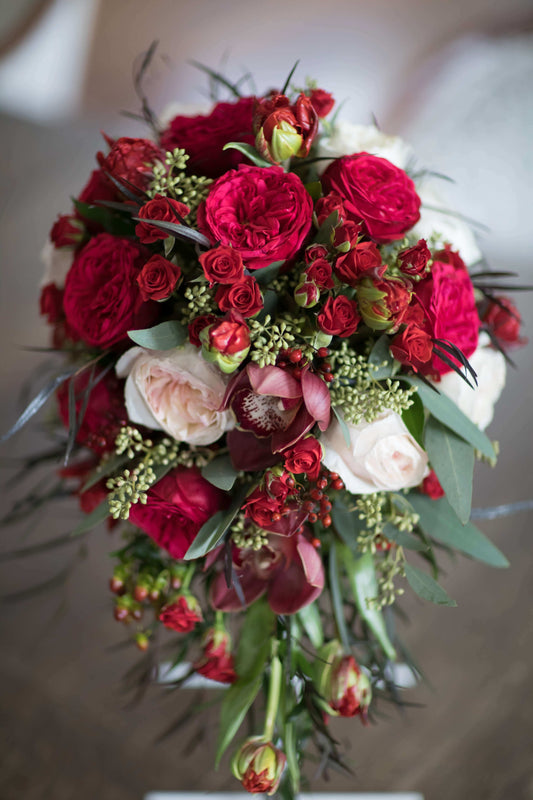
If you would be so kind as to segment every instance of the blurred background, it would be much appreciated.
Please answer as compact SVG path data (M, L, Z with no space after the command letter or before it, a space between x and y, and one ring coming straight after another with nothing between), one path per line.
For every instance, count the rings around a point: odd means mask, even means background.
M450 204L489 228L479 240L492 269L516 270L524 283L533 283L531 258L533 158L533 0L305 0L4 0L0 0L0 244L1 428L6 429L19 413L19 389L47 356L23 348L45 344L46 330L38 315L40 250L57 213L69 211L69 196L81 190L102 144L100 129L112 135L144 135L141 126L118 112L139 110L132 83L132 66L155 38L160 44L144 86L157 112L171 102L206 103L206 80L189 62L193 58L234 78L252 70L259 93L282 83L297 58L301 59L297 77L311 76L344 103L343 118L367 124L374 115L382 129L412 141L421 164L452 177L457 183L445 185ZM214 734L208 711L202 718L207 737L198 746L198 724L187 725L178 736L155 745L155 738L197 698L155 688L133 709L121 691L121 678L136 654L112 648L125 634L113 619L107 592L109 537L105 531L94 533L64 588L35 598L2 604L1 712L3 738L0 791L2 800L140 799L148 789L234 789L233 780L211 769ZM406 692L405 699L424 706L396 712L365 730L357 720L334 726L354 762L355 779L332 775L329 787L337 791L419 790L430 800L525 800L533 797L531 664L533 660L531 513L481 524L512 562L510 570L496 571L462 558L443 580L448 593L458 601L458 609L437 608L410 598L404 603L411 620L402 633L432 684ZM533 498L532 346L514 354L518 369L512 371L489 434L501 443L498 468L477 467L476 506ZM69 566L77 553L60 550L30 560L2 563L1 595L15 593ZM2 550L36 542L70 530L78 510L62 505L27 526L2 530ZM40 435L27 431L2 450L3 511L22 488L8 483L7 461L35 450ZM525 294L516 297L530 338L533 330L533 297ZM316 792L329 788L315 782Z

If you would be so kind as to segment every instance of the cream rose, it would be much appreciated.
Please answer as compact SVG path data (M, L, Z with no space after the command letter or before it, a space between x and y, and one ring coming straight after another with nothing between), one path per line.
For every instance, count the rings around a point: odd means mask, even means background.
M506 376L506 366L504 356L490 345L490 338L487 333L482 332L479 337L478 347L470 358L470 363L477 374L478 386L474 389L470 388L464 380L455 372L446 373L436 385L439 391L451 398L465 415L483 431L493 419L495 404L498 400L505 384Z
M321 157L328 157L332 159L359 152L366 152L370 154L385 158L399 168L404 169L413 153L411 147L399 137L387 135L382 132L374 125L366 126L343 121L339 121L332 126L330 135L321 137L317 155ZM317 168L320 173L324 171L330 162L326 161L317 162Z
M48 239L42 249L40 256L45 268L41 283L41 287L53 283L60 289L64 287L66 276L73 262L74 253L73 248L69 247L56 248L52 242Z
M132 421L152 429L163 430L175 439L193 445L207 445L216 441L220 436L234 427L232 412L219 410L226 388L227 380L216 367L207 363L193 345L188 343L182 347L167 351L152 351L137 347L132 348L121 357L115 367L118 377L127 377L125 389L125 402L129 417Z
M363 494L381 491L393 491L416 486L421 483L428 470L428 456L411 435L399 415L391 410L386 410L373 423L363 422L356 425L347 424L350 437L350 448L346 444L341 427L336 418L320 439L324 449L323 462L329 470L338 473L345 485L347 490L354 494Z
M448 243L456 250L467 265L471 265L482 259L482 253L478 246L474 233L468 224L451 213L446 213L447 203L432 185L423 183L420 187L417 187L417 192L422 201L421 216L419 221L409 233L419 238L424 238L429 241L432 236L438 235L441 244ZM432 210L436 208L445 210L444 212Z

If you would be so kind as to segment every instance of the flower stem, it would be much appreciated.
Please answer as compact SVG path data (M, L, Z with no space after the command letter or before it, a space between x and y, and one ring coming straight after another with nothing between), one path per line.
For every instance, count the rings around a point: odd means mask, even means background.
M264 732L263 736L265 741L272 741L274 735L275 723L279 705L282 679L282 664L278 654L279 643L277 639L272 639L272 654L270 668L271 666L269 685Z
M196 565L193 561L187 568L183 578L181 589L184 591L188 590L189 587L196 570Z

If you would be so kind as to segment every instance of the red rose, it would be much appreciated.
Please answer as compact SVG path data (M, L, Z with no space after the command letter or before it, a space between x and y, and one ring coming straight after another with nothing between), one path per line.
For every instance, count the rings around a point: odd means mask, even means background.
M261 293L257 282L253 276L247 275L240 280L230 285L224 285L219 288L215 296L215 300L222 311L226 312L233 309L237 311L245 317L251 317L258 313L263 307L263 302Z
M148 220L164 221L179 224L181 223L183 218L189 214L190 210L185 204L173 199L158 195L143 205L138 211L137 216L148 221L137 223L135 230L136 236L145 244L149 244L159 240L167 239L170 234L155 226L149 224Z
M382 259L381 254L374 242L366 241L358 244L346 253L338 257L334 265L335 274L343 282L351 286L355 286L360 277L371 270L378 268L382 263Z
M340 224L334 229L333 242L334 247L343 252L347 252L351 248L357 245L358 239L360 238L362 230L362 223L356 223L351 220L349 220Z
M115 201L120 198L117 191L114 186L105 175L101 169L93 170L87 183L81 192L78 198L80 202L90 205L102 201Z
M243 506L246 519L250 519L258 526L264 530L283 536L292 536L307 519L308 513L298 501L280 495L275 492L275 487L271 487L267 490L257 487L248 497Z
M431 336L423 329L415 325L407 325L404 331L393 338L390 345L390 350L394 358L402 364L412 367L415 372L424 371L424 367L431 359L433 351L433 347Z
M85 228L82 222L74 215L60 215L52 227L50 234L50 238L56 248L65 247L72 247L77 245L83 240L85 233Z
M306 276L308 281L312 281L321 290L326 290L334 287L334 282L332 276L332 265L324 258L316 258L305 271Z
M143 301L156 300L162 300L168 298L174 290L181 276L181 268L163 257L156 254L151 257L144 265L136 279L140 292Z
M127 421L127 414L124 402L124 381L118 379L113 372L108 371L100 380L98 370L93 377L93 388L88 392L89 382L91 378L91 368L85 370L78 376L63 383L57 392L58 410L64 426L68 429L70 425L69 414L69 387L74 380L76 419L85 408L76 436L76 442L100 455L114 449L115 441L120 429Z
M454 266L455 269L467 270L467 267L457 251L452 250L451 245L446 243L443 250L439 251L434 254L434 260Z
M246 266L252 270L264 268L275 261L287 261L297 255L309 232L312 220L312 201L299 178L294 173L286 173L279 167L262 168L244 165L225 174L213 184L205 201L198 209L198 225L201 231L213 241L232 247L241 255Z
M128 330L148 327L154 320L157 310L155 305L143 303L136 280L149 254L143 247L125 238L100 233L90 240L76 257L66 278L64 300L65 315L68 323L81 340L90 346L104 349L120 342L125 338Z
M404 323L409 312L412 295L412 283L406 279L381 277L379 270L376 275L368 275L361 278L357 285L357 294L361 315L366 325L374 330L380 330L395 332L399 329L400 325Z
M200 606L196 598L188 593L184 593L177 596L171 603L167 603L161 610L159 616L159 621L163 623L166 627L177 632L186 633L193 630L196 624L203 621L203 617Z
M325 118L331 111L335 103L335 101L331 93L319 88L316 88L311 90L309 99L319 118Z
M170 472L153 486L149 491L146 505L139 503L132 505L129 520L150 536L159 546L168 551L173 558L182 559L202 525L219 510L224 507L227 499L225 494L203 478L197 468L178 467Z
M343 199L347 217L357 222L363 220L368 235L376 241L384 243L401 239L406 232L415 225L420 217L419 211L421 202L416 192L414 184L404 171L398 168L385 159L362 152L337 159L330 164L322 176L322 183L326 191L333 191L340 195Z
M256 101L254 108L253 122L256 135L256 147L263 156L276 163L280 163L293 156L303 157L307 156L318 131L318 116L309 98L301 92L295 104L291 104L287 96L280 94L272 93L271 95Z
M247 349L250 345L250 332L241 315L234 311L230 311L226 318L217 321L210 325L208 334L209 342L209 347L224 355L232 355Z
M318 480L323 453L322 448L318 440L313 437L308 437L299 441L291 448L283 453L285 469L294 474L305 474L312 481Z
M342 222L346 220L346 214L343 199L338 193L330 192L317 200L315 208L315 212L317 217L317 221L319 226L323 224L330 215L335 211L337 211L339 215L339 222Z
M306 264L312 264L316 260L320 258L327 258L328 254L328 249L324 245L318 244L313 244L306 248L304 256Z
M199 335L204 328L218 321L219 318L213 314L208 314L197 317L188 324L189 339L192 344L198 347L202 345Z
M320 329L326 333L332 335L337 335L344 338L352 335L356 330L361 320L356 302L341 295L335 298L329 297L317 319Z
M482 319L492 335L502 346L518 346L526 344L527 340L520 337L521 316L513 301L509 298L504 296L497 296L490 300Z
M252 117L254 97L245 97L234 103L225 102L217 104L208 115L186 116L176 116L161 136L161 146L166 150L173 150L178 147L184 149L190 157L188 164L191 172L214 178L237 166L245 160L245 156L234 150L223 151L223 146L232 141L253 145L255 140L252 130Z
M239 252L230 247L221 246L215 249L210 250L202 254L199 259L205 275L211 286L215 284L230 284L236 281L240 281L244 275L244 267L242 258Z
M100 152L96 156L102 171L109 174L131 191L139 190L143 192L147 189L152 175L153 164L157 161L162 162L164 157L160 148L148 139L138 138L122 137L114 141L106 137L111 149L107 156Z
M445 493L434 471L431 470L428 476L423 481L419 491L421 491L432 499L435 500L439 499L445 495Z
M210 679L223 683L233 683L237 678L234 666L234 660L231 651L231 642L229 634L224 630L216 627L208 630L203 639L203 651L201 659L194 665L194 669L200 674Z
M64 290L57 287L56 283L48 283L41 289L40 298L40 314L46 317L49 324L54 324L64 319L63 300Z
M398 256L399 266L400 271L404 274L412 277L416 279L422 277L427 270L427 266L431 256L425 239L420 239L416 245L401 251Z
M480 322L476 306L473 286L467 270L434 260L429 276L416 285L416 297L426 313L427 321L425 328L433 338L453 343L468 359L477 348ZM453 370L444 362L434 353L431 363L431 371L442 375Z

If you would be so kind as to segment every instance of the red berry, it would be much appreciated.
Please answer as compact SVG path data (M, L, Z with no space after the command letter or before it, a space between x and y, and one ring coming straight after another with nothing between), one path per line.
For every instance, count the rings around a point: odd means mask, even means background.
M138 621L142 619L143 613L142 609L140 608L136 608L132 611L132 615L134 619Z
M302 371L298 366L297 368L293 369L292 375L297 379L301 377Z
M335 472L330 472L329 475L330 479L333 481L339 478L339 474Z
M315 505L312 501L308 500L304 502L303 507L304 511L308 512L312 512L315 507Z
M121 606L117 606L114 610L114 616L117 621L124 622L128 621L129 613L128 609Z
M327 528L331 526L332 522L331 516L327 513L326 515L322 517L322 523L323 527Z
M326 358L329 354L329 349L325 347L320 347L317 351L317 356L320 358Z
M338 478L333 481L331 485L334 490L341 490L345 487L343 481L339 478Z
M125 592L124 582L120 579L115 577L111 577L109 584L110 590L115 594L121 594Z
M318 548L321 546L321 542L320 539L316 538L313 538L311 541L312 546L316 548Z
M285 481L286 486L290 489L294 488L295 484L295 481L293 477L291 476L290 476L286 478Z
M142 602L146 599L148 595L148 591L146 587L141 585L136 585L133 594L136 601L138 602Z
M312 499L316 501L317 501L321 500L323 496L323 492L319 489L315 487L310 493Z
M317 522L318 518L318 516L317 514L313 512L314 513L310 513L308 518L309 522L313 523Z
M156 589L153 589L149 594L149 599L153 602L159 601L158 600L160 596L160 591Z
M277 512L274 512L271 518L273 522L277 522L281 520L281 514Z
M326 497L322 499L321 504L321 511L324 513L328 513L331 511L332 505L330 501Z
M332 369L332 365L328 362L324 362L321 366L320 368L323 373L331 373Z
M318 489L322 490L326 488L328 484L328 480L324 477L322 477L317 480L316 485Z
M293 349L295 350L291 350L289 356L289 360L293 363L298 363L302 358L302 351L299 349Z
M334 380L334 376L330 373L323 373L322 378L323 376L324 381L329 383L330 382Z

